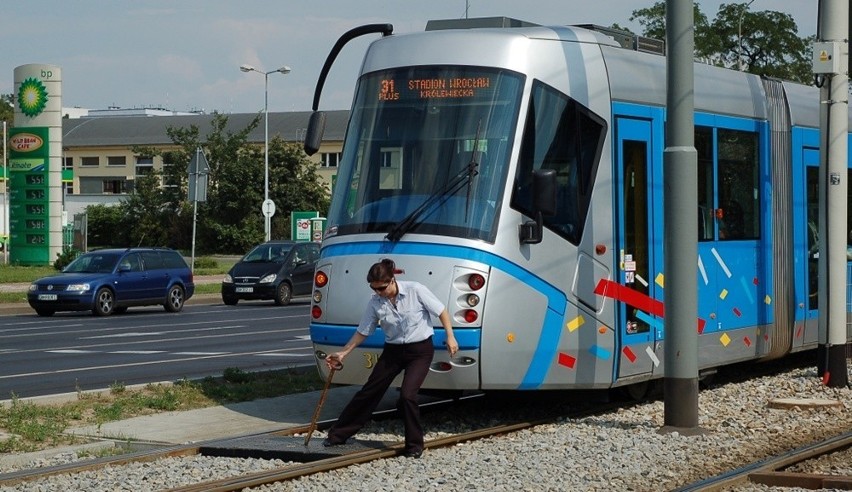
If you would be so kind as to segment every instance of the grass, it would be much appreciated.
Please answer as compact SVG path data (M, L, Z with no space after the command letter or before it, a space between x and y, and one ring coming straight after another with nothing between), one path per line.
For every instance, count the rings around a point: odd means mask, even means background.
M15 283L24 282L28 283L42 277L56 274L58 271L51 266L29 266L7 265L0 265L0 283Z
M182 380L172 384L149 384L139 389L128 389L124 384L116 382L107 391L90 393L78 392L76 400L59 404L38 404L13 397L9 402L0 405L0 453L28 452L81 442L81 438L63 433L72 426L101 425L108 422L168 411L188 410L322 389L323 384L317 372L311 368L249 373L236 368L227 368L220 377L209 377L199 380Z

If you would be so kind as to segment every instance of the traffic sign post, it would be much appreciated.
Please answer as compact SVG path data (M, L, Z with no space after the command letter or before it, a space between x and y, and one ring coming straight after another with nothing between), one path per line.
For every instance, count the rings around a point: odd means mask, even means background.
M262 204L262 213L264 217L270 218L274 215L276 211L276 207L274 202L270 199L266 199Z
M312 229L311 220L315 218L319 217L319 213L314 211L295 211L291 213L291 239L300 242L308 242L312 240Z

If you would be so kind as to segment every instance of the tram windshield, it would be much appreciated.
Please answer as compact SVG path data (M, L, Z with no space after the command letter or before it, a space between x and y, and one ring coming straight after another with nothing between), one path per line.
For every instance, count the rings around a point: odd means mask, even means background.
M497 222L517 120L523 76L504 70L467 67L420 67L394 69L366 74L360 80L346 138L328 221L327 236L371 232L386 232L391 240L397 240L407 233L428 233L494 241Z

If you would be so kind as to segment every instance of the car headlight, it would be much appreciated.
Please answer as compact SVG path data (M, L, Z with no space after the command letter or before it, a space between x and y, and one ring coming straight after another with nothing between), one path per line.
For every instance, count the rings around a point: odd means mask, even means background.
M233 279L231 275L226 273L222 281L224 283L233 283Z
M259 280L259 283L271 283L275 281L277 277L277 274L273 273L263 277Z
M38 290L38 285L34 283L31 283L29 287L29 291L32 292L34 292Z
M66 289L66 291L73 292L85 292L89 290L90 290L90 284L86 283L81 283L83 284L69 284Z

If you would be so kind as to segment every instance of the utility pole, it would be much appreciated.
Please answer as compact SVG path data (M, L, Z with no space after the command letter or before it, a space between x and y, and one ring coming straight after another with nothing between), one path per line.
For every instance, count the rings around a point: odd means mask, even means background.
M667 103L666 140L664 152L664 242L665 254L664 267L666 272L664 302L665 317L664 427L687 433L698 432L698 345L697 320L697 250L698 224L696 211L697 177L697 152L694 146L694 70L693 62L694 34L693 3L679 0L666 0L666 27Z
M819 303L819 336L817 368L825 384L831 387L846 387L848 380L846 358L846 321L847 271L846 264L848 197L848 101L849 97L848 60L849 0L821 0L817 41L814 45L814 72L820 81L820 127L819 206Z

